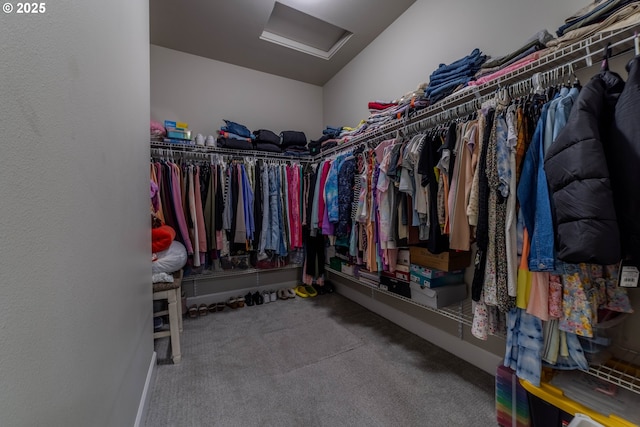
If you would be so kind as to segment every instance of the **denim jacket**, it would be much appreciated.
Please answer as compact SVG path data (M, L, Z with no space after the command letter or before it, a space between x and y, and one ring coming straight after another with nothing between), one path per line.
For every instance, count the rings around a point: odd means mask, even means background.
M550 198L544 166L544 154L543 149L546 120L549 102L543 106L541 115L536 127L531 143L524 160L522 173L517 192L525 225L531 238L531 244L528 262L530 271L554 271L554 233L551 210Z

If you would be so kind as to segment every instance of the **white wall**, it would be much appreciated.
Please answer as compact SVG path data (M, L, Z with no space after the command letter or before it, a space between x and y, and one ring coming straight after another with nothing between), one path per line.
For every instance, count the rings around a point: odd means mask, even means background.
M215 136L218 129L224 125L224 118L243 124L251 130L268 129L276 133L286 130L304 131L308 139L318 139L322 134L322 88L317 86L173 50L151 45L151 117L161 122L165 120L186 121L193 132Z
M505 55L524 45L527 40L543 28L553 34L566 18L587 4L588 0L566 0L562 1L546 0L489 0L478 2L469 1L459 2L447 0L417 0L414 4L353 60L323 87L324 102L323 109L324 125L339 126L354 126L369 115L367 107L369 101L380 100L392 100L414 90L422 83L428 82L429 75L442 63L450 63L469 54L476 47L486 54L493 56Z
M0 130L0 350L0 426L133 426L153 353L150 266L149 180L148 176L149 59L148 1L115 0L107 2L46 2L46 13L39 15L2 14L0 32Z

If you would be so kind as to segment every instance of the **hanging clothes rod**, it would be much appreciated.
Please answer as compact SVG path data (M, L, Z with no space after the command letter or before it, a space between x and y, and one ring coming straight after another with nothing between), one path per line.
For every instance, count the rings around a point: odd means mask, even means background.
M268 160L291 161L297 161L303 163L312 161L311 156L294 156L277 153L266 152L262 152L254 150L236 150L213 147L206 147L183 144L175 144L152 141L151 146L152 153L156 150L164 150L173 153L181 153L181 155L187 155L196 157L201 156L207 158L214 154L232 156L236 158L251 158Z

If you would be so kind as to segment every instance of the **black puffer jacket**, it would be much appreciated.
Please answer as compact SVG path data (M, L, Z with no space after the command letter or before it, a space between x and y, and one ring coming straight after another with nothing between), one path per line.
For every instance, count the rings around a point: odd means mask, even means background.
M593 78L581 91L575 104L572 109L566 125L549 148L545 156L545 170L552 200L552 209L556 234L557 259L570 263L579 263L614 264L620 260L620 238L608 167L603 147L610 139L615 104L624 86L624 82L617 74L604 70Z
M622 246L622 257L636 261L640 261L640 114L640 57L636 57L628 64L627 69L629 73L628 79L616 105L615 112L615 124L610 143L604 146L609 166L616 210L619 223Z

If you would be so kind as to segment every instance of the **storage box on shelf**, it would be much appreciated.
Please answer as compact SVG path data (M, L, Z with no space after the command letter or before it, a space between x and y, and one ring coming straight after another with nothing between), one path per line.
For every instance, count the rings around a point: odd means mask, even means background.
M435 308L442 308L465 300L467 296L467 285L463 283L454 284L436 288L432 288L422 287L418 284L411 281L410 286L412 299L417 302L428 307Z
M394 275L382 273L380 277L380 289L388 291L402 296L407 298L411 298L411 289L408 281L398 280Z
M423 287L433 288L447 285L460 283L464 281L464 270L457 270L449 272L440 270L423 267L415 264L412 264L410 268L410 278L411 282L414 282Z
M407 282L411 281L410 280L410 274L407 270L407 272L397 269L393 272L385 271L381 273L381 275L393 278Z
M410 246L410 263L420 266L445 271L451 271L460 270L468 267L471 263L471 251L445 251L439 254L433 254L426 248L418 246Z

